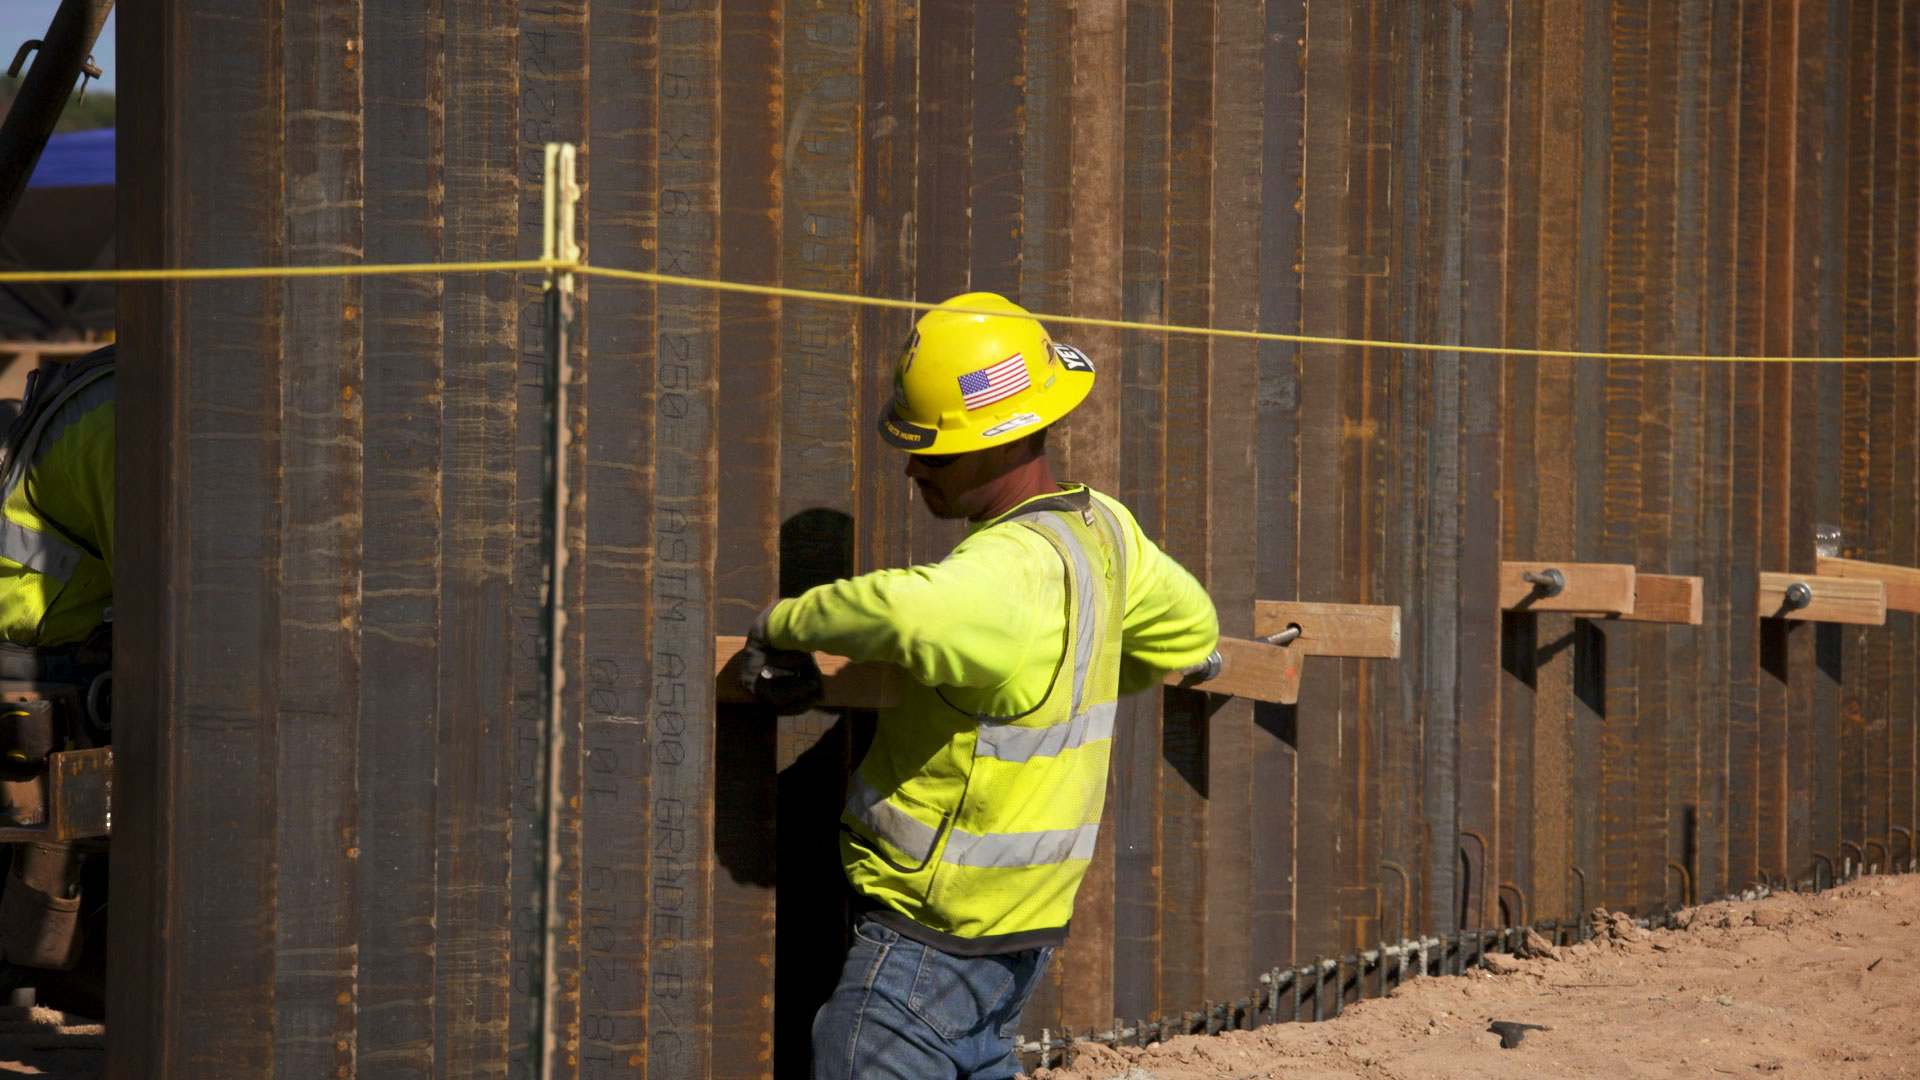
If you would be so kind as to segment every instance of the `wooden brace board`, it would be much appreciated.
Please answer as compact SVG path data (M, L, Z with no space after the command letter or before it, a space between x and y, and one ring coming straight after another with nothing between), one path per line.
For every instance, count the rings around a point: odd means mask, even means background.
M1634 581L1634 610L1627 613L1600 611L1572 613L1581 617L1617 619L1623 621L1700 625L1703 621L1703 578L1696 576L1636 573Z
M1631 564L1598 564L1559 562L1524 562L1502 561L1500 577L1500 606L1504 611L1603 612L1625 616L1634 612L1635 596L1634 590L1635 570ZM1546 596L1521 576L1528 572L1539 572L1556 568L1564 576L1564 587L1556 596Z
M1263 638L1293 625L1301 627L1301 635L1288 646L1304 655L1396 659L1400 656L1401 612L1399 606L1267 601L1255 601L1255 634Z
M1920 569L1889 564L1822 556L1817 560L1817 573L1823 576L1861 580L1878 580L1886 585L1886 606L1888 610L1911 612L1920 612Z
M1865 580L1803 574L1760 572L1757 605L1759 617L1825 622L1884 625L1887 606L1886 584L1878 580ZM1794 583L1805 583L1812 591L1812 601L1805 607L1789 610L1785 601L1785 590Z
M1221 675L1204 683L1186 683L1177 672L1167 674L1164 683L1207 692L1287 704L1297 703L1302 651L1244 639L1221 638L1218 647L1224 661ZM824 692L823 707L878 709L893 706L900 701L900 680L906 676L890 664L855 663L841 656L816 651L815 660L821 671ZM716 701L747 704L753 700L739 683L740 653L746 641L742 636L717 636L716 641Z
M1293 704L1298 701L1303 652L1294 647L1272 645L1246 639L1222 637L1216 646L1224 661L1220 676L1205 682L1188 682L1177 672L1169 673L1163 681L1168 685L1274 703Z

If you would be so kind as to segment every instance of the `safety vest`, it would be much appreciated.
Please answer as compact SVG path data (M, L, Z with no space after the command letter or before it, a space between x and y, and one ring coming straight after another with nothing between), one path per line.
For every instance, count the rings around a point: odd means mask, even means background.
M1114 515L1085 489L1039 500L992 528L1026 528L1044 537L1061 559L1066 581L1066 632L1051 684L1041 702L1019 715L992 715L979 711L992 691L909 684L902 703L881 726L871 749L852 778L842 821L842 856L849 882L882 913L934 932L936 944L966 952L999 952L1052 943L1065 935L1076 893L1093 853L1103 806L1117 703L1126 576L1124 534Z
M115 349L110 346L71 362L30 383L20 416L9 427L0 460L0 638L27 644L79 640L94 628L112 595L111 569L106 566L100 539L49 511L46 506L72 500L70 493L48 490L34 479L34 470L63 437L112 440L112 414L94 414L114 399ZM111 469L110 449L103 468ZM96 509L110 514L110 504Z

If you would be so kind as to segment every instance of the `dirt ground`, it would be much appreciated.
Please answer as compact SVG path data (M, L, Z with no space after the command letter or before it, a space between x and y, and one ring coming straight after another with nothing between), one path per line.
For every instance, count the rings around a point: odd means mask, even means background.
M1683 1078L1730 1076L1839 1079L1920 1076L1920 875L1864 877L1821 894L1783 894L1751 902L1720 902L1694 908L1685 929L1648 932L1623 917L1610 920L1605 937L1558 950L1558 959L1495 959L1505 971L1411 980L1388 997L1353 1005L1331 1022L1281 1025L1211 1037L1183 1036L1149 1047L1116 1050L1082 1043L1071 1068L1036 1069L1034 1080L1305 1080L1564 1077ZM1490 1019L1544 1025L1505 1050Z
M33 1075L60 1077L69 1080L97 1080L105 1074L105 1037L103 1024L45 1008L0 1007L0 1076Z
M1830 1080L1920 1075L1920 875L1862 878L1819 895L1784 894L1752 902L1721 902L1694 908L1686 929L1648 932L1616 917L1600 939L1557 950L1558 959L1495 959L1506 971L1412 980L1385 999L1367 1000L1327 1023L1286 1024L1211 1037L1185 1036L1152 1047L1115 1049L1080 1043L1072 1067L1037 1071L1033 1080L1419 1080L1454 1078L1709 1078L1727 1076ZM35 1075L94 1080L104 1073L104 1030L101 1024L45 1009L0 1008L0 1076ZM1541 1025L1512 1049L1502 1049L1491 1019Z

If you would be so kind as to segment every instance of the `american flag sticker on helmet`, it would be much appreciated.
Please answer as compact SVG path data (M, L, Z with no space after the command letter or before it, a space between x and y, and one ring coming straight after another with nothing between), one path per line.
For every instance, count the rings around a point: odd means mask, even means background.
M1027 372L1023 354L1017 353L987 368L961 375L958 379L965 408L972 411L1000 401L1029 388L1031 384Z

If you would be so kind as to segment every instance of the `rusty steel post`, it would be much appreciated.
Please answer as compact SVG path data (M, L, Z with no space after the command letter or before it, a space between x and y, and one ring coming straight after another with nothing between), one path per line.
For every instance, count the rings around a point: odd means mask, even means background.
M841 961L845 914L829 868L811 865L819 857L818 824L787 815L778 778L790 745L812 731L831 730L833 717L815 713L775 718L760 709L727 705L714 714L714 786L727 794L714 807L712 1069L715 1075L750 1076L805 1060L807 1035L794 1014L816 1009L826 991L817 972ZM786 30L812 47L801 55L813 71L858 63L846 34L822 35L842 25L817 8L785 25L782 4L768 0L731 0L720 5L718 154L717 273L734 281L845 289L856 283L846 252L857 241L844 210L808 196L828 178L795 177L783 152L790 137L813 147L842 145L853 88L842 81L831 96L783 68ZM715 631L744 635L758 612L782 594L782 578L802 574L799 557L783 559L782 448L787 441L811 447L819 430L846 426L849 378L831 377L851 357L850 309L809 306L797 318L775 297L734 294L719 297L715 400L725 403L728 434L716 440L717 469L727 478L715 521ZM792 495L842 515L852 508L802 488L811 480L837 493L854 488L849 461L835 460L793 477ZM788 217L794 211L818 216L808 261L833 265L837 274L795 264L800 245ZM807 373L807 418L819 427L796 431L784 403ZM817 106L792 130L785 126L788 95L815 95ZM826 768L810 798L832 799L840 783L839 769ZM811 340L791 336L793 324L810 315L824 318ZM774 867L791 865L793 889L774 889ZM663 215L680 216L679 196L669 187ZM849 201L854 193L837 169L834 186ZM792 1007L769 1011L760 1004L771 998ZM678 91L669 79L663 98Z

